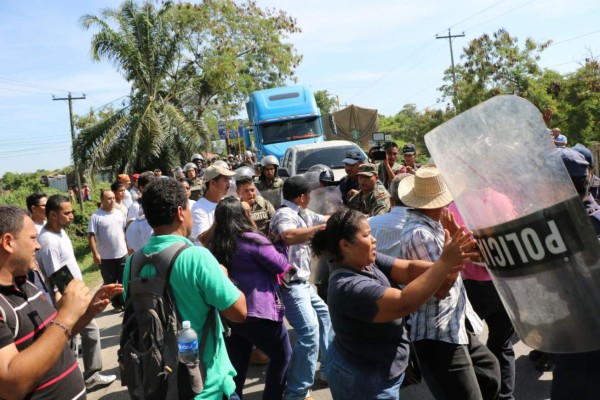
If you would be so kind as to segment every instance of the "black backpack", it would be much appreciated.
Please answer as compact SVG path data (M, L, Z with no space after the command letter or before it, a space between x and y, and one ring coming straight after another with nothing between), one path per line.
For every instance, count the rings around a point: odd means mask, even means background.
M169 281L171 270L178 255L190 245L182 241L172 245L162 251L146 255L140 249L132 255L128 288L118 356L122 385L127 386L131 399L135 400L174 399L192 399L201 392L206 376L206 368L202 360L202 356L209 330L215 325L215 311L211 306L199 346L200 357L199 368L191 372L185 364L179 362L177 336L182 325L174 303ZM145 264L152 264L156 269L156 276L144 278L138 275Z

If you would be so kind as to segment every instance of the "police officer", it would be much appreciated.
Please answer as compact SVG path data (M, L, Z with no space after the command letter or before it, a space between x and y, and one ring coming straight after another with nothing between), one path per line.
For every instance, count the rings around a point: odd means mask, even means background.
M262 170L256 187L264 198L268 200L277 209L281 203L281 193L283 185L283 180L276 175L279 163L276 157L271 155L265 157L261 160Z
M189 180L190 184L190 189L191 193L189 198L195 201L199 200L203 196L204 190L204 183L202 178L197 175L197 165L191 162L185 165L183 170L184 170L185 177Z
M359 166L358 177L358 181L360 189L348 202L347 207L361 212L370 217L376 215L388 213L390 209L390 196L386 189L382 185L378 185L378 181L377 166L373 164L363 164Z
M250 214L252 219L256 225L257 229L266 236L268 235L269 225L271 219L275 212L273 205L267 200L256 194L256 187L251 176L242 177L238 180L236 180L237 194L239 196L240 200L246 202L250 207Z

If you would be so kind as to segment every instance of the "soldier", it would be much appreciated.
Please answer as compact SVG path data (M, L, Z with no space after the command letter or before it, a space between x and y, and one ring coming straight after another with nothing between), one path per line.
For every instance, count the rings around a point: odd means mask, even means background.
M204 193L204 183L203 178L200 178L197 174L197 168L196 164L190 162L184 166L184 170L185 176L190 182L190 188L191 192L190 199L196 201L202 197Z
M276 176L279 163L276 157L272 155L264 157L261 161L262 169L256 188L260 191L262 196L272 204L275 209L279 208L281 201L281 193L283 185L283 180L277 176Z
M340 180L339 187L344 204L347 204L349 199L358 192L359 186L357 176L360 165L364 163L365 159L358 151L350 151L346 153L346 158L343 160L345 171L347 175Z
M250 207L250 211L251 217L255 224L258 230L266 236L268 235L269 224L271 219L275 212L273 205L267 200L256 194L256 188L251 176L236 180L237 194L242 202L246 202Z
M415 144L408 143L403 146L402 152L403 154L403 158L402 165L407 168L405 172L409 173L414 174L417 169L421 167L420 163L416 162L416 156L417 152Z
M390 195L383 186L378 184L377 166L373 164L364 164L359 166L358 179L360 190L349 200L347 205L349 209L354 209L368 215L370 217L382 214L389 212L390 206Z
M204 173L204 157L200 154L198 153L191 156L191 162L195 164L197 168L197 175L198 177L202 177Z

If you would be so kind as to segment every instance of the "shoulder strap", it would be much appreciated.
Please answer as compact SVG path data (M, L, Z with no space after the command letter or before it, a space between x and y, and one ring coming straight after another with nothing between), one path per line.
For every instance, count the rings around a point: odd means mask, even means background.
M173 244L161 251L149 254L148 255L144 254L142 249L135 252L132 256L130 268L130 277L129 281L138 278L143 266L149 263L155 266L156 272L159 277L166 281L168 281L173 266L176 259L181 252L191 246L187 243L182 241ZM164 265L167 265L167 268L159 268Z
M14 329L13 334L13 340L16 338L19 330L18 318L16 312L12 306L4 296L4 295L0 294L0 313L4 321L9 328Z

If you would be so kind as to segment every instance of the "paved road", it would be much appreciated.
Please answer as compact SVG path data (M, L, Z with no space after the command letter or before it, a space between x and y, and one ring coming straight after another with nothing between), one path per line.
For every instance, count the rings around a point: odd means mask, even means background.
M523 399L528 400L544 400L550 398L550 387L552 376L551 372L541 373L536 371L527 356L530 349L520 341L515 345L517 377L515 396L517 400ZM107 310L96 318L100 328L102 347L102 352L105 372L119 375L116 354L118 346L122 313L118 314L114 313L110 305ZM244 391L244 400L260 400L264 384L266 367L253 367L249 369ZM88 400L124 400L129 399L126 388L120 385L120 381L118 380L110 386L88 393ZM426 386L423 382L402 390L402 399L419 400L434 400ZM332 398L329 389L323 386L316 386L313 392L314 400L328 400ZM481 339L485 341L485 332ZM293 331L290 332L293 339Z

